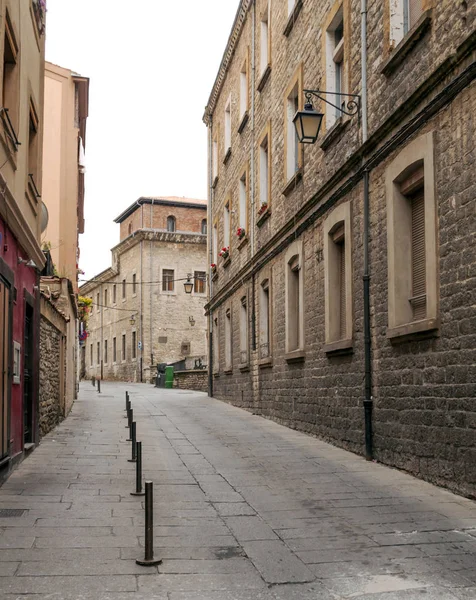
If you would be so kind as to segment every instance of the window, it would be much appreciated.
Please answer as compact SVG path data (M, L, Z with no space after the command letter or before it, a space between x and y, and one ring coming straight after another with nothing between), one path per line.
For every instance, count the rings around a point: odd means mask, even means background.
M302 66L299 66L293 78L286 91L285 98L285 122L286 126L285 141L285 182L294 181L295 176L300 170L302 163L302 150L299 145L297 136L293 120L297 111L301 109L302 99Z
M423 4L422 0L389 0L390 8L390 34L391 46L394 47L400 43L400 42L414 26L423 14Z
M97 293L97 298L96 302L98 311L100 310L100 293Z
M228 249L230 245L230 220L231 202L231 198L228 198L224 207L224 215L223 219L224 223L223 225L224 229L223 236L223 246Z
M271 355L271 344L270 335L271 327L270 323L271 317L270 294L270 279L268 274L264 272L263 278L260 282L259 293L259 359L268 359Z
M229 373L232 369L232 333L231 312L231 308L227 308L225 314L225 371Z
M241 304L240 311L240 365L248 365L249 360L248 351L249 344L248 343L248 319L247 296L242 296L240 303Z
M90 347L90 366L93 366L94 363L93 358L93 345L91 342Z
M203 219L201 223L201 233L204 235L208 234L207 233L207 220L205 219Z
M429 133L418 138L408 145L392 162L386 170L388 269L388 337L393 338L438 328L438 283L436 215L434 180L433 145L433 134Z
M21 346L18 342L14 342L13 345L13 384L21 384Z
M136 359L137 355L136 353L137 347L136 335L136 331L132 331L132 340L131 345L132 355L132 359Z
M37 186L38 180L38 132L39 122L37 114L32 101L30 101L29 124L28 158L28 182L31 193L36 199L39 198L39 194Z
M114 284L113 287L113 304L116 304L116 298L117 300L116 291L116 284Z
M184 356L189 356L191 353L191 343L189 342L183 342L181 343L180 354Z
M206 273L201 271L194 271L194 292L200 294L206 293L205 292Z
M106 339L104 342L104 363L107 364L108 362L108 342Z
M249 60L248 55L249 49L247 49L247 54L246 58L243 63L240 73L240 98L239 111L240 127L239 131L241 132L241 123L244 127L243 119L248 116L249 104L249 79L248 68Z
M114 337L113 340L113 362L116 363L117 361L117 352L116 337Z
M224 122L224 144L225 156L224 161L225 163L231 151L231 94L228 99L225 107Z
M135 294L136 294L136 276L135 272L132 276L132 293Z
M122 334L122 361L126 361L126 334Z
M170 232L175 232L176 230L176 220L174 216L168 216L167 219L167 231Z
M259 188L260 210L264 209L269 207L271 199L271 179L270 175L271 169L270 140L270 124L268 124L261 137L259 143Z
M215 223L213 227L213 236L212 243L213 249L212 247L213 255L213 263L217 265L218 257L218 234L217 223Z
M269 27L270 13L270 7L268 3L262 11L260 23L260 76L262 80L265 80L270 69L270 31ZM261 91L260 88L261 81L258 85L258 90Z
M162 291L165 292L173 292L174 290L174 270L170 269L163 269L162 274Z
M325 351L330 352L352 347L353 327L352 288L351 207L350 201L340 205L331 212L324 222L324 260L325 282Z
M288 8L288 17L293 11L294 7L296 3L296 0L287 0Z
M132 223L129 223L128 228L128 235L131 235L132 233Z
M303 274L303 258L302 241L296 241L288 248L285 258L285 320L286 326L285 333L286 341L285 345L286 349L286 359L290 361L303 358L304 344L304 297Z
M13 130L6 134L14 146L15 151L17 148L15 141L19 123L19 47L16 40L8 11L6 11L4 23L5 23L3 66L2 105L2 107L8 110L8 114ZM4 122L8 132L9 129L8 119L4 118Z
M107 308L108 304L108 291L106 288L104 291L104 307Z
M124 278L122 281L122 299L125 299L126 297L126 281Z
M216 185L217 180L218 176L218 127L217 127L213 138L212 147L212 175L213 185Z
M213 318L213 329L212 333L213 349L213 373L218 375L219 371L219 334L218 321L218 317Z
M240 178L239 183L239 227L246 232L248 231L248 166L246 166Z
M332 11L329 17L331 20L329 25L327 26L324 38L325 42L326 78L326 82L327 90L336 94L335 96L329 95L327 99L338 107L343 106L342 97L337 94L341 93L345 93L344 72L345 72L344 53L344 15L342 4L332 18ZM329 129L342 114L338 109L326 105L325 109L326 113L326 128Z
M100 343L98 340L97 345L97 363L99 366L101 362L100 355Z

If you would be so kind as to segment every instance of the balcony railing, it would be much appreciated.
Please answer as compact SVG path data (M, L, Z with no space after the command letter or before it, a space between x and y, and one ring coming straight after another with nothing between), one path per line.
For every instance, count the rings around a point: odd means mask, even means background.
M18 146L21 144L18 139L12 123L8 113L8 108L0 108L0 114L3 124L5 132L7 136L13 144L15 152L18 151Z
M28 176L29 178L29 185L36 199L41 198L41 195L40 195L35 183L34 179L33 174L30 173Z

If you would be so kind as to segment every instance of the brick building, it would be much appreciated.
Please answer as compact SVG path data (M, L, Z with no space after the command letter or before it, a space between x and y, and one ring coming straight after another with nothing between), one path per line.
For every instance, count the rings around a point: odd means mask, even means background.
M208 309L211 328L209 389L215 396L271 419L466 494L476 494L476 413L474 405L476 382L475 151L476 7L472 3L395 0L368 3L357 0L241 0L204 116L209 136L209 265L211 282ZM303 108L306 89L318 90L333 106L312 95L314 109L322 114L321 132L315 144L298 144L293 122L295 113Z
M82 349L86 377L91 377L129 381L150 381L156 374L155 366L159 363L175 362L189 358L200 359L205 365L207 356L205 306L206 300L206 247L207 201L175 197L142 197L130 206L114 220L120 225L120 243L112 249L112 266L95 277L80 288L80 295L92 298L93 304L88 326L89 335ZM191 295L186 294L183 285L189 275L194 286Z

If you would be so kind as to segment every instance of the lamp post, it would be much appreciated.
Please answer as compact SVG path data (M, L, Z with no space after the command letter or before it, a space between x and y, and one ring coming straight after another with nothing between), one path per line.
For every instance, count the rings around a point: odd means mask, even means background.
M344 114L349 116L360 115L360 107L361 103L359 95L333 92L329 92L321 90L304 90L306 101L303 111L297 111L293 119L294 124L299 142L312 144L316 142L319 134L324 114L315 110L311 99L315 97L323 101ZM339 107L322 96L328 94L338 97L348 98Z

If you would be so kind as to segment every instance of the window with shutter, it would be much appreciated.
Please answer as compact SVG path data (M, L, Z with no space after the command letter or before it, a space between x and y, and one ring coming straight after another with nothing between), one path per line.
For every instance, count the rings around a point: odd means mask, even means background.
M426 265L425 242L425 225L424 202L424 195L422 190L413 197L411 201L411 222L412 226L411 239L411 244L412 292L412 296L411 301L413 313L413 320L418 320L426 318Z
M339 248L339 273L340 283L339 288L340 296L339 300L340 317L340 338L345 340L346 334L346 278L345 255L345 242L343 238L342 241L338 244Z

